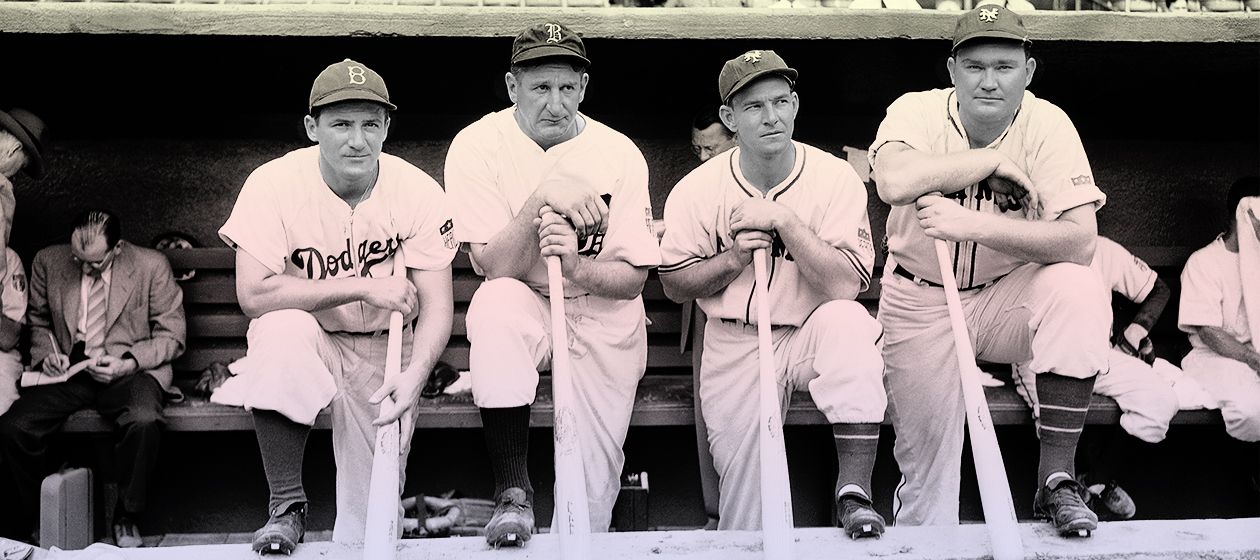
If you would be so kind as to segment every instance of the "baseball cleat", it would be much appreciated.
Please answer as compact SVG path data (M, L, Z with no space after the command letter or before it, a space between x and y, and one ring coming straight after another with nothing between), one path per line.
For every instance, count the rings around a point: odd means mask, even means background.
M1111 482L1106 484L1099 494L1095 495L1091 493L1090 505L1099 511L1101 517L1105 516L1108 520L1127 520L1133 518L1136 513L1136 506L1130 495L1122 488ZM1102 507L1095 506L1096 503Z
M1060 535L1088 538L1097 527L1098 518L1085 503L1084 496L1088 491L1073 479L1062 479L1052 488L1043 486L1037 490L1034 501L1034 517L1051 520Z
M273 554L291 555L299 543L303 542L307 509L305 502L290 506L282 515L272 516L264 526L255 532L251 547L254 552L260 555Z
M486 526L486 538L489 545L495 549L506 546L524 546L531 537L534 529L534 516L531 505L524 490L514 487L506 490L500 495L498 504L489 522Z
M880 538L885 528L885 519L874 510L869 499L856 494L845 494L837 499L836 505L838 522L847 536L854 540L862 538Z

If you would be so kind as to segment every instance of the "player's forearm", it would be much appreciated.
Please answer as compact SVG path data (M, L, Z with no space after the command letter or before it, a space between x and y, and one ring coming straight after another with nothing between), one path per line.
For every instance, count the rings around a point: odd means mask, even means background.
M419 376L419 382L422 387L446 347L452 330L452 306L430 302L422 305L421 310L412 341L411 360L407 367L407 374Z
M639 296L642 292L648 269L644 267L636 267L622 261L597 261L589 257L576 256L572 275L568 277L570 281L595 295L618 300L629 300Z
M949 194L961 190L990 176L997 169L996 152L988 149L976 149L945 154L925 153L905 147L896 148L889 146L879 152L872 172L880 199L893 206L912 204L921 196L931 193Z
M1245 363L1254 368L1260 361L1260 356L1247 344L1240 342L1220 327L1201 326L1196 328L1200 338L1208 347L1219 355Z
M1092 259L1097 234L1092 205L1086 205L1069 210L1053 221L1035 221L1010 218L1003 215L976 213L976 234L972 239L982 245L1024 261L1043 264L1067 262L1088 266Z
M776 230L800 271L805 280L830 299L855 299L861 288L862 280L847 257L842 255L839 250L822 240L802 222L795 221L780 227Z
M269 312L284 309L296 309L312 312L328 309L349 303L365 300L371 279L357 277L314 280L279 274L274 274L256 282L243 282L239 274L237 286L238 298L242 311L253 319Z
M1158 320L1171 297L1171 290L1158 276L1151 290L1136 312L1132 322L1141 326L1149 332Z
M728 250L686 268L666 273L661 273L660 277L665 294L671 300L680 303L687 301L711 296L722 290L732 282L746 269L747 265L741 262L733 250Z
M474 252L474 258L485 274L486 279L507 278L523 279L535 265L540 257L537 227L534 223L542 206L541 199L531 195L520 212L479 250Z

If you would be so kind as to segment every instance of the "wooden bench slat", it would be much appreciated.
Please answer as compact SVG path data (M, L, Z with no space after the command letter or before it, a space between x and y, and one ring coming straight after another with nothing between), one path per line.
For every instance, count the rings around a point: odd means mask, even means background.
M250 319L239 313L206 313L204 314L192 314L187 317L188 338L192 339L199 338L245 338ZM646 314L650 322L647 328L648 334L672 334L677 337L681 327L681 312L677 309L661 309L659 310L648 310ZM452 326L452 336L462 337L467 335L466 322L466 311L455 311Z
M693 398L691 377L682 375L646 376L639 384L631 425L638 426L672 426L693 424ZM167 429L173 431L251 431L253 427L250 415L242 409L213 404L199 398L191 398L186 402L167 406ZM454 396L446 395L433 400L423 399L417 413L417 428L476 428L481 426L479 413L470 396L466 394ZM1013 389L1008 387L985 388L995 426L1031 424L1030 411ZM808 392L795 392L784 419L787 425L826 425L827 421L814 405ZM542 377L537 400L531 408L531 422L533 426L549 427L553 425L554 408L551 399L550 377ZM1113 399L1094 396L1087 419L1088 424L1116 424L1120 411ZM86 410L74 413L66 425L68 432L94 432L109 431L109 426L95 411ZM1219 411L1211 410L1180 411L1173 420L1173 424L1218 424L1222 422ZM331 429L329 411L323 411L315 423L317 429Z

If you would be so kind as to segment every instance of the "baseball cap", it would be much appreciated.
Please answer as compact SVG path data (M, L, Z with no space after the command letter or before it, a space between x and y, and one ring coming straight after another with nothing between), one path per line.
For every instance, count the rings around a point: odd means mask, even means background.
M1030 44L1030 40L1019 15L1000 5L982 5L960 16L956 24L952 50L956 51L961 44L972 39L983 38L993 38L1014 40Z
M723 103L727 102L732 95L742 88L755 80L764 76L773 74L782 76L794 84L798 77L798 71L787 66L784 60L772 50L750 50L726 62L720 72L718 85L720 98Z
M24 153L29 157L24 169L28 175L35 179L39 179L43 176L45 169L42 149L46 139L46 130L44 122L37 116L30 112L19 108L14 108L8 112L0 111L0 129L7 131L17 138L23 147Z
M577 59L587 66L591 64L587 57L583 41L578 35L564 25L557 23L547 22L530 26L517 35L512 44L511 64L517 64L525 61L547 57L564 57Z
M347 58L340 62L329 65L318 75L313 84L309 100L308 110L342 101L357 100L371 101L383 104L391 110L397 110L396 106L390 102L388 90L383 80L379 74L362 64Z

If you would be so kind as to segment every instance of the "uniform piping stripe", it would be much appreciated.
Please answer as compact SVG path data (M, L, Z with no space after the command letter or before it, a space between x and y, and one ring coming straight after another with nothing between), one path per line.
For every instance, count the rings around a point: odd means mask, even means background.
M730 172L736 183L749 197L753 197L760 198L762 195L750 186L745 184L742 178L735 168L735 154L739 149L734 149L732 150L728 150L729 155L728 159Z
M684 269L708 259L705 257L692 257L675 264L658 267L658 273L669 273Z
M879 435L843 435L833 434L835 439L879 439Z
M870 272L869 272L861 265L860 261L854 253L847 249L840 249L839 252L847 258L852 266L858 273L864 285L869 286L871 278Z
M803 147L797 151L800 156L800 164L790 182L779 191L772 196L770 200L777 200L783 194L793 187L803 175L806 163L807 152Z

